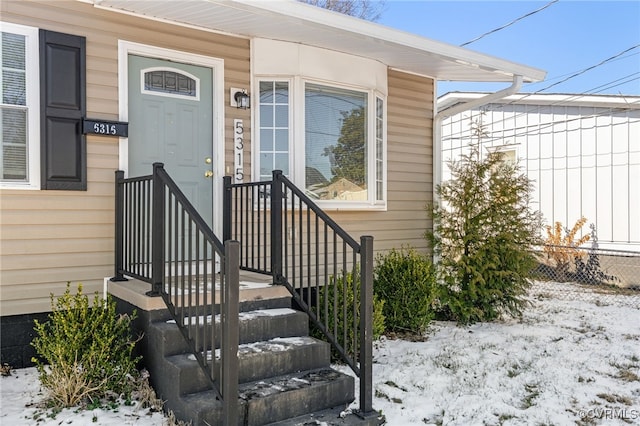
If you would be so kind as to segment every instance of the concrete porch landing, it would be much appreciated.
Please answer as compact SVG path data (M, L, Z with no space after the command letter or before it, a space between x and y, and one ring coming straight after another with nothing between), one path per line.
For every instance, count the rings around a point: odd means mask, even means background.
M121 300L143 311L151 313L155 311L163 311L167 309L165 304L161 297L150 297L145 294L151 290L151 284L135 279L131 278L127 281L115 282L110 281L108 277L104 279L104 291ZM255 273L246 271L240 271L240 283L239 302L253 302L264 300L290 297L289 291L282 286L271 284L272 280L270 276ZM216 289L216 301L221 299ZM190 295L194 297L195 293Z

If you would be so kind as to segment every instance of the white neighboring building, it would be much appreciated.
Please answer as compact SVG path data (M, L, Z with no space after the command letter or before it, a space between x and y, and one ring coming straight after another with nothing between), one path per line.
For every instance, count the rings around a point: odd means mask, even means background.
M515 94L493 103L446 118L442 125L442 182L449 178L448 161L459 158L469 147L469 142L478 143L472 129L481 123L485 132L481 140L484 153L494 150L503 151L506 157L515 159L535 184L532 207L541 211L547 224L557 221L570 228L582 215L596 225L600 248L640 251L640 96L548 94ZM485 93L456 93L447 94L438 99L437 106L439 111L456 104L467 102L485 96ZM590 232L585 224L583 232Z

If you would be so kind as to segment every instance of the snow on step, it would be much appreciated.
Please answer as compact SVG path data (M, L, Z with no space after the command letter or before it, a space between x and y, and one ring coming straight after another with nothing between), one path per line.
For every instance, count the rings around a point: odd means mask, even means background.
M297 347L309 344L313 344L317 341L310 337L303 336L301 337L275 338L267 341L263 341L239 345L238 352L239 356L256 353L269 352L282 352L293 349ZM220 359L220 349L215 349L215 355L216 359ZM187 356L189 360L196 361L196 356L192 354ZM211 356L212 351L207 351L207 360L211 361L212 357Z
M298 312L290 308L279 308L275 309L268 309L243 312L239 313L239 321L254 319L260 317L269 317L282 316L294 314ZM185 317L183 324L200 324L198 325L207 324L211 324L213 316L209 315L207 316ZM215 315L215 321L220 322L220 314ZM176 320L167 320L167 324L175 324Z

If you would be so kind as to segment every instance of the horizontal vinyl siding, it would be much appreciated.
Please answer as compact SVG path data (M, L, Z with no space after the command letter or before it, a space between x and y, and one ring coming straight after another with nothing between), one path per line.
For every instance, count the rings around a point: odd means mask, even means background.
M387 117L387 211L355 212L341 212L329 211L330 216L358 240L361 235L372 235L374 239L374 250L379 252L407 245L420 249L427 249L426 241L423 237L424 233L431 224L427 219L426 206L432 199L432 127L433 105L433 80L397 71L389 70L388 77Z
M102 291L103 277L113 275L114 173L118 166L118 138L88 135L87 139L88 187L87 192L69 191L30 191L0 190L0 312L2 316L50 311L50 293L62 294L68 281L75 285L82 282L86 292ZM55 31L84 36L87 41L87 118L118 120L119 116L118 67L118 39L219 58L225 61L225 140L227 164L232 164L232 132L233 118L243 118L245 126L245 159L250 159L250 110L239 110L228 105L230 86L249 89L249 40L204 32L103 10L77 1L1 1L0 6L0 20ZM250 170L248 162L244 170Z

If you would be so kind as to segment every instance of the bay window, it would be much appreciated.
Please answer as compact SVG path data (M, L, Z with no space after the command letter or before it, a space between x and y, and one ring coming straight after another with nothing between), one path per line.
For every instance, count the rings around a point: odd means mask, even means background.
M272 170L279 169L300 187L305 189L306 195L328 208L384 208L385 194L385 129L384 100L375 91L349 87L342 87L295 78L287 81L263 80L258 82L259 89L257 142L259 147L256 169L262 181L270 179Z

